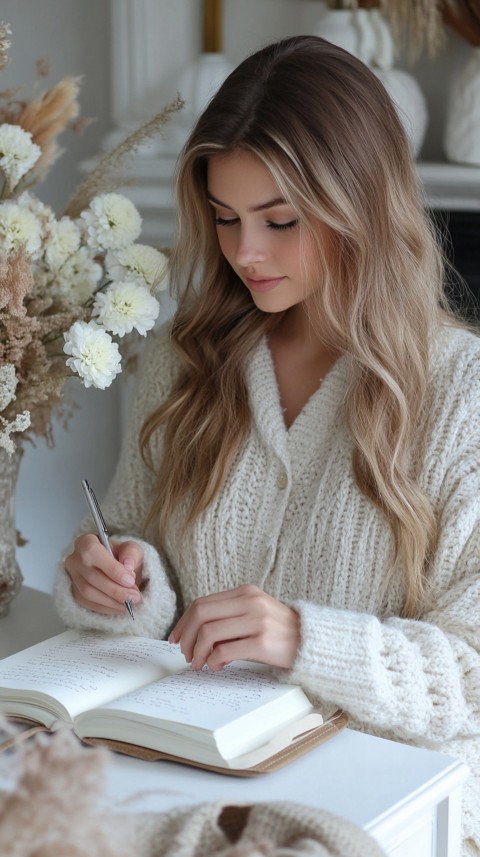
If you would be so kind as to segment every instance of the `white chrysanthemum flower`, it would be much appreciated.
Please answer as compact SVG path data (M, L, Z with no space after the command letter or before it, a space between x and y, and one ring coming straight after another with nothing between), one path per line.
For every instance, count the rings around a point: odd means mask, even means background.
M80 247L81 233L77 225L67 217L62 217L60 220L51 222L49 235L45 243L45 260L49 268L54 271L58 271L67 261Z
M108 276L113 280L126 280L148 288L152 291L166 288L167 282L165 277L168 266L168 259L165 254L148 245L138 243L116 250L112 250L107 253L105 263Z
M92 313L103 327L115 335L122 336L129 333L134 329L144 336L154 325L159 313L159 303L146 287L129 282L122 282L111 285L105 292L100 292L96 295Z
M87 248L82 247L71 256L66 261L56 276L53 288L70 304L83 304L91 297L102 277L103 273L102 267L92 259Z
M100 194L92 200L88 208L80 216L84 224L86 241L93 250L101 250L116 249L134 242L140 234L142 221L139 213L131 201L122 195L117 193Z
M0 207L0 252L6 255L16 254L24 245L28 254L33 258L37 256L41 248L41 226L34 214L29 210L11 202L4 202Z
M45 231L49 229L50 225L55 219L55 214L52 208L40 201L38 197L27 191L25 191L16 198L16 204L31 211L40 223Z
M15 188L21 179L34 165L38 160L42 152L41 148L33 142L31 133L26 131L18 125L5 123L0 126L0 167L5 176L9 189Z
M106 331L93 321L87 322L76 321L64 336L65 342L63 351L70 356L66 361L67 366L79 375L82 379L85 387L95 386L100 389L104 389L110 385L117 374L121 372L121 356L117 345Z
M5 364L0 367L0 412L4 410L15 398L17 383L15 368L13 364Z
M9 422L0 416L0 448L4 448L9 455L13 454L15 450L15 444L11 438L11 434L24 431L30 426L31 422L30 412L26 410L17 415L14 420Z

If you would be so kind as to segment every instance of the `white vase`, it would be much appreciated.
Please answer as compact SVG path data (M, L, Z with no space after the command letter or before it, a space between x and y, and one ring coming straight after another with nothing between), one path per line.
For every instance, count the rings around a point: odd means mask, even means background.
M400 69L390 68L391 69L373 70L381 81L389 94L396 107L409 139L414 157L417 159L424 141L428 124L428 111L426 101L420 86L412 75Z
M376 49L376 36L370 24L368 11L363 9L345 10L331 10L322 3L320 16L313 33L343 48L357 57L369 66Z
M453 162L480 166L480 47L472 47L468 61L454 81L450 93L444 135L444 148L447 159Z
M185 143L196 120L233 68L231 64L223 53L207 52L200 55L198 59L184 69L178 81L178 90L185 102L185 106L179 113L175 115L162 132L162 138L159 142L159 146L163 154L169 153L176 156Z
M428 123L428 111L426 101L418 82L411 74L393 67L394 57L394 47L389 25L379 10L375 9L331 10L322 3L321 13L314 30L314 34L320 36L350 52L371 68L382 82L397 108L398 113L409 138L414 157L418 156L425 137Z

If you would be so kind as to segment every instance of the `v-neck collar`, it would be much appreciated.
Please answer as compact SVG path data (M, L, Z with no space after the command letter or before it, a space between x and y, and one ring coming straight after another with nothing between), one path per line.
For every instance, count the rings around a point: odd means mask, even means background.
M338 410L345 400L349 382L348 357L342 356L337 359L317 389L310 397L288 429L285 423L273 358L265 335L247 360L246 375L253 420L266 442L272 446L282 459L289 457L289 451L299 443L305 449L305 444L317 447L322 434L327 431L338 414Z

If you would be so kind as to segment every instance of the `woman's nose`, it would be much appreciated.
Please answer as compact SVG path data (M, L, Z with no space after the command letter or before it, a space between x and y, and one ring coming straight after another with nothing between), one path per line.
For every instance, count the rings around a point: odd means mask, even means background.
M236 251L236 258L237 264L243 267L247 267L258 262L264 261L266 257L266 248L257 233L253 230L244 228L240 231L239 240Z

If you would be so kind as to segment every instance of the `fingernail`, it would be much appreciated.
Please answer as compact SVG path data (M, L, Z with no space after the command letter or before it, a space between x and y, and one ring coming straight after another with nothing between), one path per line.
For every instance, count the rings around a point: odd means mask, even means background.
M122 563L124 567L131 575L135 576L135 565L133 559L129 558L126 558Z
M133 586L135 583L134 576L133 578L131 574L123 574L121 578L121 583L126 586Z

